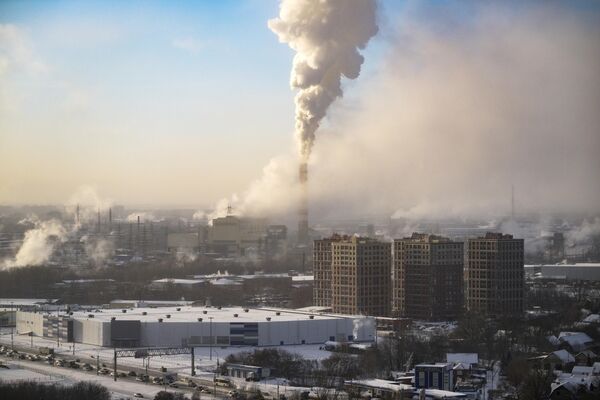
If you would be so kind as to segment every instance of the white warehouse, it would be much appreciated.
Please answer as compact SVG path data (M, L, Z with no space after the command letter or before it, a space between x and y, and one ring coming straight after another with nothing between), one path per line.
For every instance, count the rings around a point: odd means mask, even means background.
M17 332L22 333L33 332L34 335L53 337L60 335L62 340L111 347L210 346L268 346L323 343L329 340L342 341L373 341L375 337L375 319L371 317L316 313L311 313L298 310L258 308L260 309L181 306L181 307L114 309L104 309L93 312L76 312L61 315L24 312L17 312Z

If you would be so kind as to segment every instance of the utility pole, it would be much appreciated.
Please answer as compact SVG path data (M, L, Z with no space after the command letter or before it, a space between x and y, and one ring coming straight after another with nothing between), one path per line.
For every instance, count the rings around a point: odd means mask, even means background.
M212 352L213 342L212 323L213 317L209 317L209 327L210 337L209 352L210 356L209 357L211 361L212 359Z

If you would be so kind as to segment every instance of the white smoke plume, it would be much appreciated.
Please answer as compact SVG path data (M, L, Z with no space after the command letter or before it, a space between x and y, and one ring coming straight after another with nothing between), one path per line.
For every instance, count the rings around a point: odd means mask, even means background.
M301 155L304 160L308 160L315 138L315 132L328 109L335 99L342 96L341 78L357 79L364 59L359 52L378 31L376 20L376 0L282 0L279 17L268 22L269 28L278 35L280 41L287 44L296 51L291 74L291 87L299 90L295 98L296 110L296 135L299 142Z
M34 214L18 222L20 224L33 226L25 233L23 242L12 259L5 260L0 264L0 268L7 268L44 265L50 259L57 247L71 239L77 238L84 223L89 222L95 223L98 211L106 212L111 205L111 201L100 197L93 186L86 185L79 187L66 203L66 213L72 219L73 223L66 223L53 219L45 221L41 220ZM86 234L79 239L83 243L86 254L95 265L99 265L114 253L114 244L105 238L96 238L90 239ZM77 220L76 214L79 207L79 220Z
M188 248L186 248L180 247L182 248L177 248L175 255L177 265L182 266L186 263L190 263L195 261L198 257L198 253L192 249Z
M105 238L99 237L91 237L87 235L83 235L80 240L83 244L85 253L91 262L96 266L102 266L113 255L115 250L115 246L114 242Z
M138 216L141 222L154 222L159 221L155 215L149 212L133 212L135 213L130 213L126 218L127 223L128 222L137 222Z
M66 212L73 217L74 222L80 224L83 222L95 221L99 211L105 215L113 204L112 200L103 198L99 195L97 189L91 185L82 185L75 192L68 200L66 204ZM77 207L79 207L79 221L76 220Z
M600 217L596 217L596 218L584 220L580 226L575 227L571 229L567 232L566 237L567 244L571 246L580 245L584 245L588 244L594 238L598 238L600 235Z
M42 265L48 261L52 255L56 246L66 241L68 236L68 232L58 220L42 221L32 218L29 220L34 220L34 228L26 231L23 242L13 259L4 260L1 266L5 269L24 266L35 266Z
M555 212L597 215L600 211L599 158L600 94L600 27L598 10L583 11L567 3L509 3L471 2L460 7L422 2L411 2L383 26L380 38L386 38L383 58L362 77L344 99L335 103L328 115L328 123L311 153L309 186L311 216L334 219L371 215L422 218L467 217L500 218L511 214L511 185L515 188L516 214L523 215L532 212L546 216ZM264 174L233 205L235 211L266 210L266 215L296 213L297 159L285 157L270 163Z

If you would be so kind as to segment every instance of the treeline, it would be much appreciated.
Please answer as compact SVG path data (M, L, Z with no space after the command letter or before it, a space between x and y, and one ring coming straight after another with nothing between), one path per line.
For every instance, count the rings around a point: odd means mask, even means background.
M84 399L89 400L110 400L110 393L104 386L90 382L80 382L74 385L70 386L55 384L45 384L37 382L27 381L15 383L9 383L0 381L0 399L7 400L80 400Z

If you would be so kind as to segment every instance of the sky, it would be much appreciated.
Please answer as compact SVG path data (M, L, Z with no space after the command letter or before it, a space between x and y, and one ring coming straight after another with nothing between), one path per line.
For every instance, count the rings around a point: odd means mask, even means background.
M241 210L289 212L295 208L298 146L294 139L294 94L289 85L294 52L269 29L266 22L279 14L278 0L164 1L0 1L0 204L65 203L84 187L94 187L101 197L125 205L205 208L232 203ZM311 209L323 214L364 213L437 215L476 209L497 210L508 205L511 185L517 190L519 208L559 211L572 210L597 212L600 202L599 159L600 48L600 4L594 1L498 2L381 0L377 11L379 31L362 52L365 58L359 78L342 82L344 97L335 101L321 125L309 168Z
M292 53L267 27L267 20L278 14L277 1L248 1L163 2L151 1L1 1L0 9L0 203L62 203L81 185L94 185L102 195L123 203L209 206L218 198L237 190L256 177L271 157L293 146L293 98L288 84Z

